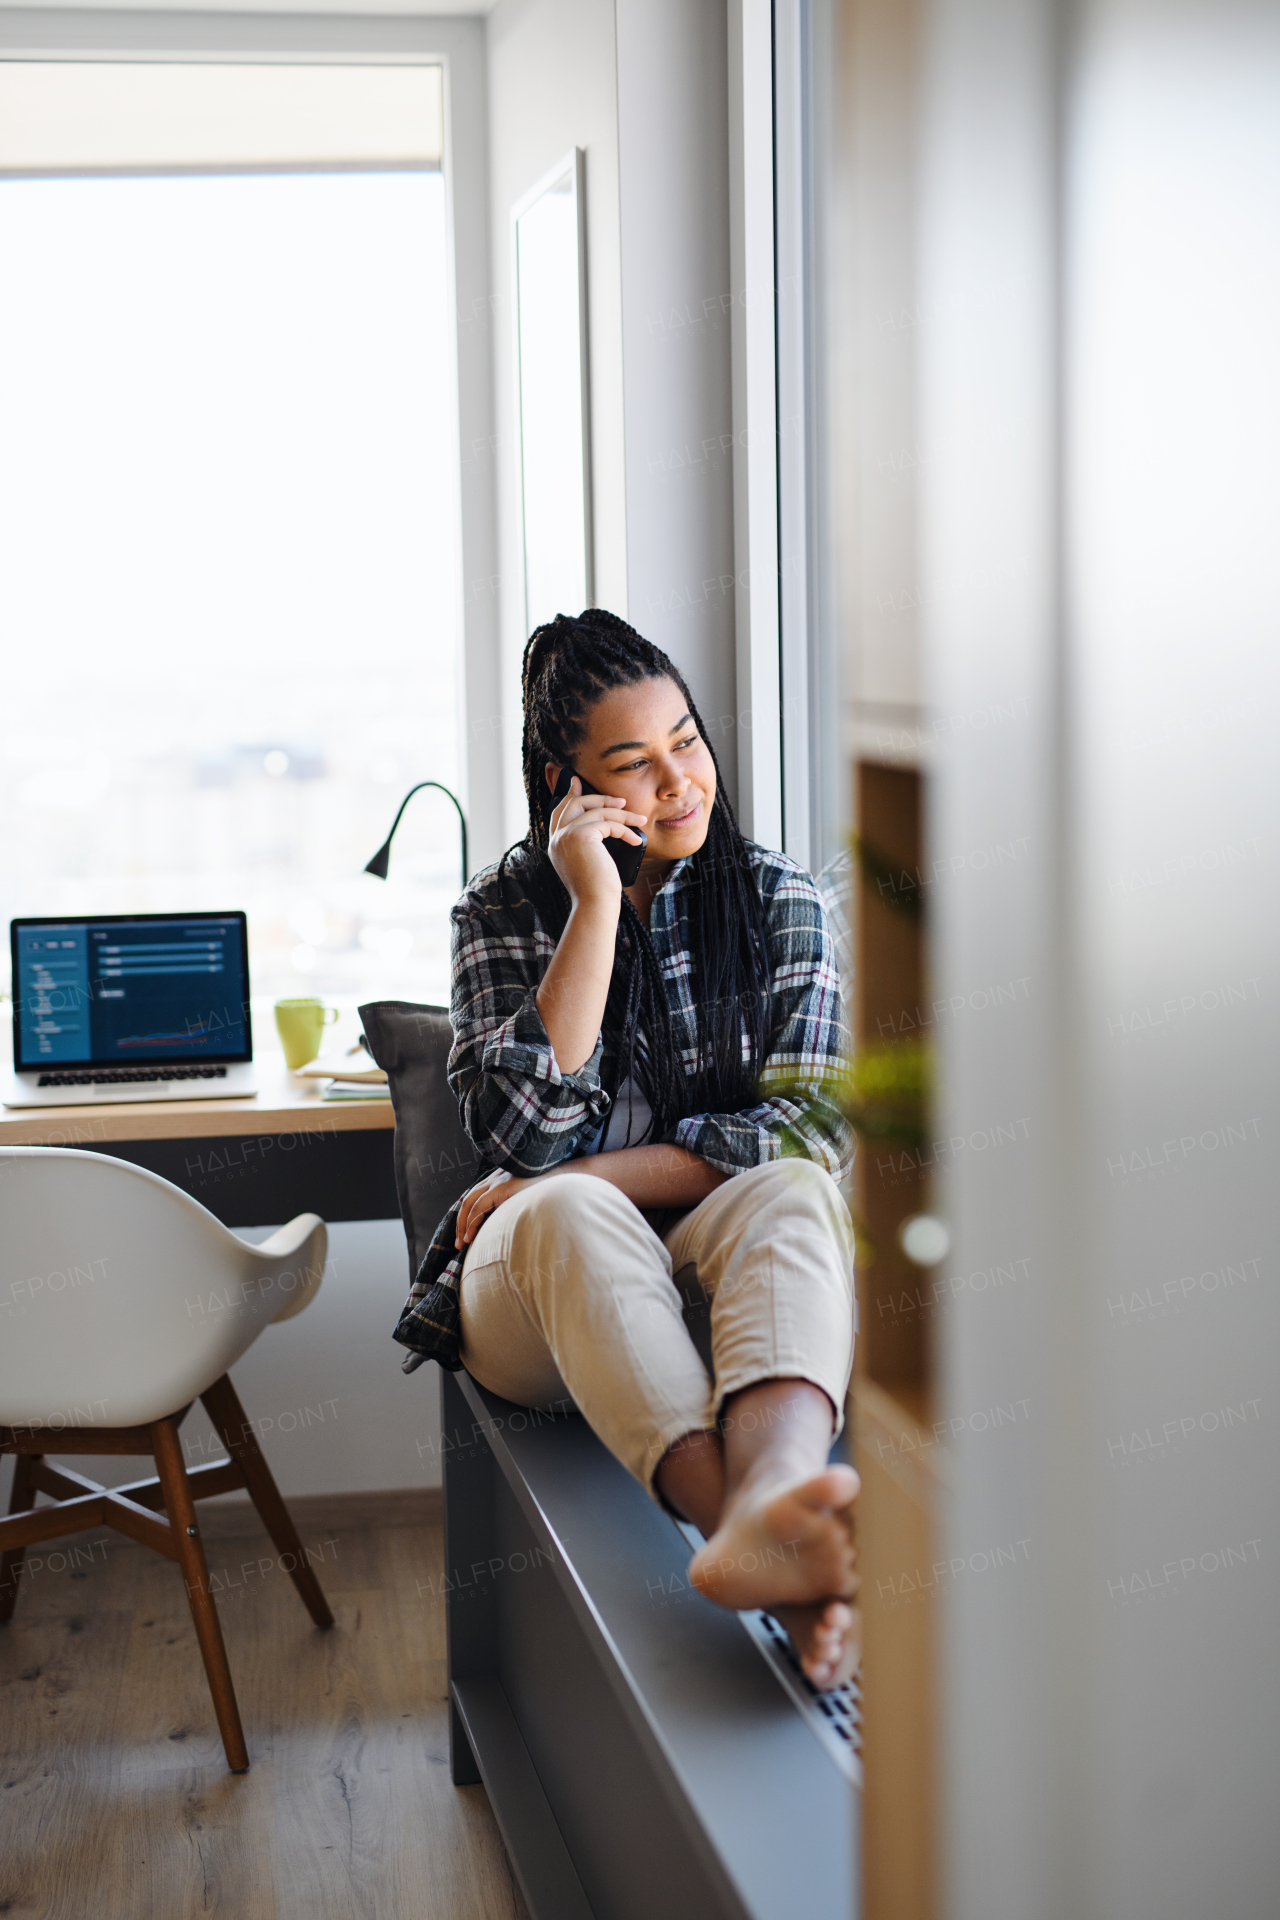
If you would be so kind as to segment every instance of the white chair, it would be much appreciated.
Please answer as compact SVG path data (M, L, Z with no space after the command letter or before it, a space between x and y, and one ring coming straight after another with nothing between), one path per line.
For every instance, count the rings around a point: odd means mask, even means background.
M191 1197L153 1173L101 1154L64 1148L0 1148L0 1452L17 1454L9 1519L0 1519L0 1624L12 1617L26 1547L97 1525L108 1524L176 1561L183 1575L229 1767L242 1773L249 1763L193 1501L236 1489L247 1489L317 1627L334 1621L227 1371L268 1325L302 1311L319 1287L327 1249L327 1228L316 1214L300 1215L257 1248L236 1237ZM45 1454L152 1454L158 1475L112 1490L45 1459ZM199 1396L231 1458L187 1470L177 1428ZM37 1493L54 1496L56 1506L36 1508Z

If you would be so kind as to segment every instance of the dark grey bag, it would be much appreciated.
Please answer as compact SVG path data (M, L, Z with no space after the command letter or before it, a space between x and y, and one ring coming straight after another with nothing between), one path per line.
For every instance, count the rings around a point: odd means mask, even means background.
M387 1073L395 1116L394 1161L397 1193L408 1244L411 1283L417 1276L442 1218L481 1174L481 1163L461 1123L456 1100L445 1074L453 1036L447 1008L386 1000L359 1008L371 1056Z

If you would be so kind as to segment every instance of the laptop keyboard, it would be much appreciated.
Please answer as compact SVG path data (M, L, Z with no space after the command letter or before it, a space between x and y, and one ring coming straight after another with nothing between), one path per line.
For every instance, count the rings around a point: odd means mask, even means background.
M226 1078L226 1066L201 1066L148 1069L118 1069L97 1071L41 1073L37 1084L41 1087L66 1087L203 1080Z

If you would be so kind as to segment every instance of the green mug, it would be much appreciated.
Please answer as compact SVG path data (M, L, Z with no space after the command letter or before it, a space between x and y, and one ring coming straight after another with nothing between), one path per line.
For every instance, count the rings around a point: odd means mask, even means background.
M311 1062L319 1054L324 1027L338 1020L339 1010L325 1005L316 998L277 999L274 1009L276 1025L287 1066L295 1071Z

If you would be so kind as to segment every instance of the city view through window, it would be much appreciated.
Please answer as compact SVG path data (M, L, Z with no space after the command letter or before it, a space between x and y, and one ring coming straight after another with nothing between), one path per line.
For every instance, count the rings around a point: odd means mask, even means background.
M0 244L6 263L0 358L12 371L0 408L0 615L7 689L0 729L0 914L53 914L246 909L254 996L262 1014L279 995L447 1000L448 907L459 891L458 817L442 794L417 795L398 835L388 884L362 872L412 782L429 777L460 791L462 763L456 549L456 457L443 178L438 170L13 179L0 180Z

